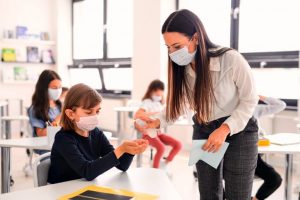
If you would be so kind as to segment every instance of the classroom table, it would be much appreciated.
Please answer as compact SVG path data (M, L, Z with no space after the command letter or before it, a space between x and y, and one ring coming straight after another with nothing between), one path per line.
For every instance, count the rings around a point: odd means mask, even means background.
M169 179L164 171L158 169L148 168L131 168L126 172L121 172L115 168L114 168L97 177L97 178L92 181L88 181L81 179L55 184L19 191L9 193L0 195L0 199L11 200L22 199L39 200L41 199L46 200L50 200L57 199L62 196L72 193L86 186L93 185L129 190L135 192L139 192L146 193L159 196L159 200L182 200L171 181Z
M11 122L14 121L24 121L28 122L29 121L29 117L26 115L15 115L13 116L2 116L1 119L1 124L3 128L3 126L5 127L4 132L4 134L2 133L1 137L6 139L10 139L11 137Z
M12 139L0 140L1 160L1 193L6 193L10 191L10 148L14 147L19 148L32 149L47 150L51 150L51 146L48 145L48 138L46 137L37 137L33 138L28 138Z
M1 169L0 173L1 177L1 193L6 193L10 191L10 148L14 147L17 148L33 149L44 150L51 150L51 147L48 142L49 142L48 138L46 136L44 137L23 138L14 139L0 140L1 160ZM104 134L107 135L108 140L113 141L117 140L117 138L111 137L110 136L109 132L104 132Z
M292 177L293 173L292 169L293 161L293 155L296 154L300 154L300 144L284 145L279 145L271 144L270 146L266 146L262 147L263 146L258 147L258 151L259 153L268 154L274 153L279 154L285 154L285 176L284 180L285 184L284 200L292 200ZM278 133L276 137L279 135L284 138L288 137L291 134L279 133ZM268 138L272 144L272 135L268 135ZM300 134L294 134L299 136L300 139Z

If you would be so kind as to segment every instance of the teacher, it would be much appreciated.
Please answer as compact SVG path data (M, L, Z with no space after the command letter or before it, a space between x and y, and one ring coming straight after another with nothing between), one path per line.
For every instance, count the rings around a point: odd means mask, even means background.
M218 46L211 42L200 19L192 12L184 9L174 12L167 18L162 27L162 34L169 52L168 73L168 91L165 112L161 113L155 120L146 115L138 117L147 122L147 127L141 127L136 124L136 128L140 130L148 128L154 128L163 127L170 123L174 122L180 115L184 114L186 108L192 108L196 113L193 118L194 123L193 130L193 139L208 139L202 148L206 151L211 152L217 152L225 141L229 143L229 146L220 165L215 169L201 160L196 163L200 195L200 200L223 200L223 187L222 180L225 179L225 195L227 200L247 200L251 199L251 194L253 179L257 161L257 153L258 129L256 121L252 116L255 107L258 101L258 97L249 65L242 55L235 50L228 48Z

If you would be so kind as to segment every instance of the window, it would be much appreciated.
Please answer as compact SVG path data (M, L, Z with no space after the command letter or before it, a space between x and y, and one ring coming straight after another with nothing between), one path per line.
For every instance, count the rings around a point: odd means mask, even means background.
M104 95L111 97L115 97L119 98L126 97L131 94L132 86L132 75L131 62L133 43L133 0L78 0L73 2L73 66L70 66L70 77L72 85L81 82L86 84L96 89Z
M229 47L230 45L230 25L231 17L230 19L231 7L231 1L229 0L222 1L218 0L180 0L179 5L179 9L188 9L197 14L200 19L204 25L208 35L212 42L216 44Z
M69 66L70 84L73 85L80 83L83 83L95 89L101 93L105 96L114 97L119 97L123 98L124 97L128 98L130 96L133 85L132 78L133 74L132 69L130 63L123 62L117 65L112 63L106 63L104 62L97 65L87 65L89 64L83 65L84 64Z
M300 70L295 68L288 68L286 69L282 68L278 68L274 69L270 68L271 69L254 69L252 70L258 93L259 94L265 96L270 96L275 98L286 99L299 99L300 97L300 83Z
M74 2L73 5L73 59L77 60L86 59L99 59L103 58L103 0L86 0L84 1Z
M102 70L104 79L105 89L108 90L112 91L111 90L115 91L115 93L119 93L123 91L131 91L132 89L132 79L133 81L132 72L132 68L103 68Z
M278 0L241 0L240 5L239 34L239 52L264 52L285 51L300 50L300 28L299 24L300 20L300 0L284 0L286 1Z
M70 70L69 68L70 78L70 82L72 86L79 83L83 83L97 90L102 90L102 84L100 75L99 70L98 68L71 68Z
M108 0L107 3L107 58L128 58L132 57L133 39L133 0Z

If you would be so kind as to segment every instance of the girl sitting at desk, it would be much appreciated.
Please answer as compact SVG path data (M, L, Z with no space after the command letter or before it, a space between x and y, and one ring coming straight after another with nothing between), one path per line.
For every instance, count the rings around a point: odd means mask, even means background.
M28 110L29 120L30 118L30 123L33 129L33 137L46 136L47 134L47 130L46 126L48 125L57 126L60 120L61 106L62 108L59 98L62 92L61 82L61 78L55 71L49 70L44 70L39 77L35 89L34 93L32 97L32 103ZM41 154L48 151L42 150L35 150L36 153Z
M102 131L96 128L99 124L99 115L101 108L102 97L95 90L84 84L78 84L72 87L71 87L66 97L63 108L61 122L62 129L56 134L54 143L51 152L51 163L48 176L48 183L57 183L82 178L89 180L91 180L95 178L113 167L116 167L125 172L129 167L133 159L133 155L142 153L148 145L147 141L142 139L131 141L125 141L120 146L115 149L110 143Z
M163 161L164 166L171 162L176 155L180 150L182 146L180 142L174 138L158 130L157 135L153 137L149 136L148 132L143 132L143 138L149 141L149 144L155 148L156 148L156 153L154 157L153 168L160 168L160 162L162 158L165 151L165 145L171 145L172 149L167 157ZM139 110L136 112L135 117L136 118L146 113L149 115L154 115L161 112L163 109L164 100L163 96L164 90L164 83L159 80L153 80L150 84L142 100L143 100Z
M278 174L272 166L263 161L260 154L258 154L257 166L255 171L255 175L264 180L264 181L263 185L259 188L256 194L252 199L253 200L263 200L270 196L281 184L282 180L281 176ZM286 105L285 102L281 101L281 100L269 97L261 96L260 94L259 98L260 102L256 107L253 116L258 119L263 116L274 114L280 112L285 109ZM262 130L260 126L259 132L260 136L264 134L263 128Z

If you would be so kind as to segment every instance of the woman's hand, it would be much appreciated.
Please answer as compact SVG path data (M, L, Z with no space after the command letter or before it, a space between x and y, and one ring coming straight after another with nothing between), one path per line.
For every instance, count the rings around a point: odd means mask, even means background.
M203 146L202 149L209 152L215 152L219 151L219 150L223 144L225 142L226 138L230 132L230 130L227 124L222 124L219 128L213 131L210 135L207 141Z

